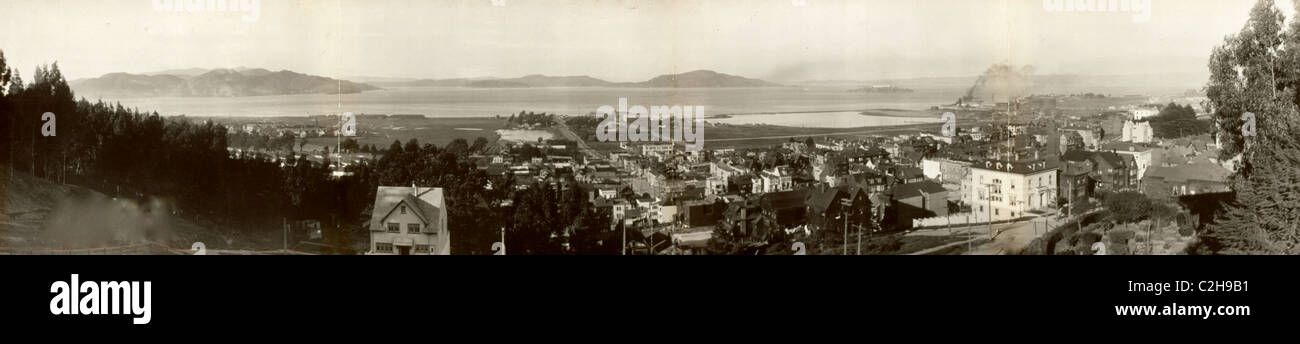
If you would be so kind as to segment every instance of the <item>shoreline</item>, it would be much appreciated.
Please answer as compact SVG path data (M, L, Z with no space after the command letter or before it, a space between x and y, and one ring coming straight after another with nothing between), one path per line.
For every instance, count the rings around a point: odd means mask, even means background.
M923 116L914 116L899 114L901 112L921 114L928 114L929 109L911 110L888 108L874 108L870 109L825 110L803 111L777 111L757 112L731 113L711 115L705 118L705 120L714 119L724 119L733 116L768 115L791 114L809 114L830 113L851 112L866 116L877 116L900 117L908 118L915 117L925 117Z

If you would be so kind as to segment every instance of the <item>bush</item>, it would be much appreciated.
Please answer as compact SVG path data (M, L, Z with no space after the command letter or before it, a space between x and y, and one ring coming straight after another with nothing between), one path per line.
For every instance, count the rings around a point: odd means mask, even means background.
M1107 233L1110 238L1110 242L1117 244L1125 244L1136 236L1132 230L1114 230Z
M898 251L903 245L900 235L885 235L887 236L878 237L871 239L863 243L863 252L867 254L892 254Z
M1072 240L1074 249L1079 254L1091 254L1091 247L1093 244L1102 240L1102 235L1092 232L1085 232L1087 233L1076 234Z
M1108 255L1126 255L1130 254L1130 250L1129 245L1125 244L1120 244L1116 243L1116 244L1107 245L1106 249Z

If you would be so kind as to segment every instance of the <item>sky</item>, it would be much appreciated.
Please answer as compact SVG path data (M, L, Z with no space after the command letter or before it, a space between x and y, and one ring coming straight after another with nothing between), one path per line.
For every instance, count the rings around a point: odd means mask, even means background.
M424 78L545 75L586 75L611 81L642 81L659 75L703 69L775 81L896 79L978 75L991 64L1033 65L1038 74L1116 75L1121 74L1205 73L1210 50L1242 27L1255 0L1150 0L1149 20L1139 21L1133 12L1048 11L1043 0L633 0L615 1L603 0L241 0L251 5L248 11L159 11L153 3L172 0L0 0L0 48L23 75L29 75L36 65L57 61L68 79L95 77L112 72L144 73L171 69L255 67L337 77L354 76ZM1277 6L1290 17L1295 11L1290 0L1278 0Z

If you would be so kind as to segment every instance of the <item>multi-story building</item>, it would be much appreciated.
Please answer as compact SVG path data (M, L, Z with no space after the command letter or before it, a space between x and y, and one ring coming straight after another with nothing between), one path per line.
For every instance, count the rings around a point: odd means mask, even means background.
M791 190L793 186L792 174L788 166L776 166L770 169L765 170L759 175L763 182L763 192L774 192Z
M1088 174L1092 183L1089 193L1098 190L1108 190L1115 191L1136 188L1138 180L1138 173L1133 156L1123 155L1113 152L1071 151L1061 156L1061 160L1067 164L1090 167Z
M1027 211L1048 209L1055 200L1057 189L1056 173L1058 169L1055 163L1043 160L1011 162L986 161L972 164L970 168L970 184L973 190L967 194L967 202L972 208L975 218L983 221L1012 219L1023 216Z
M1083 150L1085 145L1082 137L1079 133L1072 131L1059 133L1059 152L1057 153L1063 154L1071 150Z
M1147 170L1157 158L1155 155L1157 149L1151 145L1145 144L1135 144L1119 142L1114 142L1101 146L1104 151L1111 151L1121 155L1130 156L1134 161L1135 172L1138 180L1141 180L1145 175Z
M369 224L370 236L370 249L368 254L421 254L450 255L450 235L447 225L447 211L442 188L378 186Z
M1093 190L1090 174L1095 166L1090 159L1076 160L1063 160L1059 166L1058 197L1064 199L1064 202L1072 204L1079 204L1075 202L1087 202Z
M1138 143L1147 143L1153 141L1153 130L1149 122L1145 121L1136 122L1132 121L1125 121L1122 129L1120 141Z

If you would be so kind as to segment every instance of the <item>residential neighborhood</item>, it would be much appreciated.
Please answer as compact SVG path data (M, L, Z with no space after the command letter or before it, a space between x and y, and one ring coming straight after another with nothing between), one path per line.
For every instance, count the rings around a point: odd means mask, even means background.
M769 146L708 148L702 152L687 152L681 143L625 143L596 150L573 140L555 139L539 143L507 143L495 153L472 156L477 168L494 178L509 179L514 191L544 188L581 193L584 207L607 215L605 237L615 241L616 254L784 254L778 243L817 241L815 253L859 252L862 240L892 244L925 241L932 246L909 252L874 248L869 254L914 253L925 249L955 247L955 243L979 243L959 253L1028 253L1033 239L1052 240L1047 236L1065 223L1096 221L1079 217L1105 210L1107 199L1128 191L1175 208L1183 222L1164 222L1165 228L1154 228L1156 219L1144 219L1140 230L1173 233L1171 241L1185 245L1198 223L1185 221L1206 211L1182 205L1191 196L1226 193L1234 163L1217 159L1219 149L1210 133L1172 138L1152 138L1149 110L1159 106L1099 109L1095 114L1060 118L1057 109L1040 105L1069 101L1072 95L1030 97L981 109L951 137L928 131L856 137L802 137ZM553 116L558 128L583 132L577 117ZM375 213L391 208L393 204L376 202ZM556 239L561 241L576 229L568 228ZM1009 119L1020 124L1007 127L998 123ZM1107 134L1105 127L1123 126ZM1177 253L1172 246L1162 252ZM1142 246L1133 241L1123 246Z

